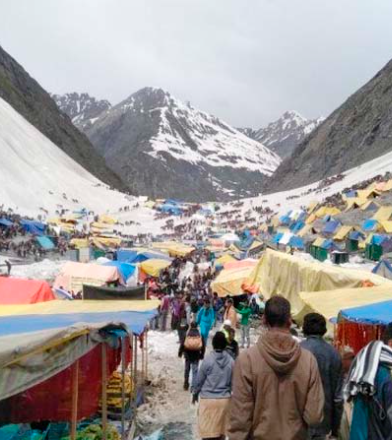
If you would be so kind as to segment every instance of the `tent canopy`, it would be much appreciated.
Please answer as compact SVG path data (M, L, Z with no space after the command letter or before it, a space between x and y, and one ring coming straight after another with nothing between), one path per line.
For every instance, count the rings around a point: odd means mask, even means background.
M30 304L55 300L56 298L49 285L47 282L38 280L32 280L7 277L0 277L0 304L4 305L7 304Z
M372 273L376 274L385 278L392 280L392 266L390 262L387 260L383 259L381 260L380 260L378 264L373 268Z
M369 220L365 220L362 224L362 230L366 232L375 231L379 228L379 224L377 220L375 219L367 219Z
M224 269L220 273L216 279L212 282L211 287L212 291L217 293L221 297L243 295L242 285L251 274L255 267L253 266L248 266L229 270Z
M136 266L131 264L122 262L115 261L111 261L104 264L104 266L107 266L116 267L121 275L124 282L124 283L134 274L136 270Z
M9 221L10 220L4 218L0 218L0 225L7 227L11 227L13 224L13 222Z
M165 269L170 266L171 262L166 260L158 259L150 259L140 263L140 269L146 274L153 277L159 277L161 271Z
M337 232L333 238L335 239L333 240L345 240L349 234L353 229L353 226L345 225L344 225L340 227L340 228Z
M338 267L317 262L309 262L297 257L274 251L267 249L250 276L248 281L253 284L258 284L260 287L260 291L267 299L274 295L282 295L288 299L292 305L293 314L298 315L304 307L303 301L299 295L300 292L333 291L336 289L361 287L364 281L370 280L374 285L388 284L391 290L392 283L381 277L368 272Z
M75 292L82 291L83 284L88 284L97 286L101 286L107 283L117 282L117 281L121 282L122 278L117 268L116 267L104 266L95 264L71 262L67 262L61 270L55 281L54 286L56 288L63 288L69 291L74 290Z
M48 250L52 250L55 248L54 244L50 238L46 236L39 236L35 238L39 244L43 249Z
M380 222L384 221L388 221L391 218L392 214L392 206L384 206L380 207L376 214L373 217L373 219L378 221Z
M45 224L41 223L41 222L24 219L23 218L20 222L24 230L28 233L30 233L36 235L44 235L45 228Z
M392 323L392 300L372 304L341 310L339 314L339 319L344 319L350 321L367 325L387 325Z

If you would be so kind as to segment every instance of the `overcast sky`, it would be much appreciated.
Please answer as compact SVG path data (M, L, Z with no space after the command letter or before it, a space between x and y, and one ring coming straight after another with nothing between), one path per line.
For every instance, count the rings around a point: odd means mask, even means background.
M1 21L0 44L46 89L52 92L85 91L99 98L106 98L115 104L144 86L162 87L184 101L189 100L195 106L220 117L234 125L259 127L273 120L286 110L296 110L308 117L327 115L370 78L392 57L392 0L0 0Z

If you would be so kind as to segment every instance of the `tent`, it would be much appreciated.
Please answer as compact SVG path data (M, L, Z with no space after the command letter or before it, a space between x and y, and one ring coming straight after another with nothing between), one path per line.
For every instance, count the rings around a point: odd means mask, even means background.
M305 245L303 240L301 237L294 235L290 238L289 245L290 247L298 249L304 249L305 247Z
M250 266L227 270L222 270L216 279L212 282L211 287L212 291L217 293L221 297L225 297L229 295L234 296L242 295L243 293L242 287L241 287L246 280L254 269L254 266Z
M376 274L385 278L392 280L392 266L390 262L387 260L383 259L381 260L380 260L378 264L373 268L372 273Z
M392 232L392 221L385 221L385 220L380 222L381 224L382 229L388 234L391 234Z
M230 261L225 263L224 265L224 269L226 270L230 270L239 268L252 267L256 266L258 262L258 260L249 258L249 259Z
M312 234L313 232L313 226L311 224L307 224L296 234L300 237L303 237L309 234Z
M249 277L249 283L260 285L260 291L267 299L274 295L279 294L284 296L291 302L294 315L300 314L304 306L303 300L299 297L299 292L332 291L336 289L356 287L362 286L364 281L370 280L374 285L388 284L391 289L392 283L381 277L365 271L342 268L338 266L332 266L316 262L309 262L297 257L283 253L267 249L257 265Z
M12 226L13 224L13 222L9 221L10 220L4 218L0 218L0 226L2 226L7 227L7 228Z
M30 304L55 300L56 298L49 285L47 282L39 280L32 280L7 277L0 277L0 304Z
M302 314L313 312L317 312L325 316L327 320L338 317L339 311L361 306L366 306L386 301L392 300L392 283L386 279L384 284L373 287L343 288L339 288L334 290L329 290L300 292L299 295L303 303Z
M150 259L140 263L140 270L145 274L154 277L159 277L161 271L165 269L171 265L171 262L166 260L158 259Z
M104 266L116 267L121 275L122 277L123 283L126 284L127 280L134 274L136 270L136 266L131 264L122 262L115 261L112 261L104 263Z
M325 225L322 232L325 234L333 234L340 226L341 225L339 221L331 220L333 221L328 221Z
M344 309L339 312L339 317L349 321L370 325L383 325L385 326L392 322L392 300L388 300L371 304L367 304L362 306Z
M155 250L166 252L166 257L168 253L172 257L183 257L189 254L196 249L192 246L185 245L185 244L172 241L166 242L152 242L151 247ZM224 240L223 237L220 239ZM238 241L238 236L237 239Z
M46 225L40 222L24 219L20 220L21 225L26 232L29 233L36 235L44 235L44 230L45 232Z
M326 216L326 215L333 216L340 214L341 212L338 208L334 207L322 206L324 207L320 207L315 213L315 216L318 218L322 218Z
M349 198L347 201L347 205L345 211L350 211L348 210L359 208L364 205L367 201L366 199L354 198Z
M379 204L373 200L370 200L361 206L361 210L366 211L374 211L379 209Z
M46 250L53 250L55 247L53 242L49 237L45 236L37 236L36 239L41 248L45 249Z
M363 222L361 226L363 231L365 232L376 231L378 230L380 226L377 220L375 219L368 219Z
M373 219L378 221L380 222L384 221L388 221L391 218L392 214L392 206L381 206L377 212L373 217Z
M342 225L337 232L333 238L335 240L342 241L340 240L345 240L350 233L353 229L353 226L346 225Z
M234 257L229 254L225 254L215 260L215 265L223 265L224 267L224 264L229 262L233 262L237 261Z
M284 245L288 245L290 241L293 236L293 234L289 232L287 232L283 234L279 241L279 244Z
M83 284L87 284L96 286L100 286L114 282L118 282L122 283L122 277L119 271L116 267L103 266L96 264L71 262L67 262L61 270L55 281L54 286L56 288L63 288L69 291L73 290L76 292L82 291Z

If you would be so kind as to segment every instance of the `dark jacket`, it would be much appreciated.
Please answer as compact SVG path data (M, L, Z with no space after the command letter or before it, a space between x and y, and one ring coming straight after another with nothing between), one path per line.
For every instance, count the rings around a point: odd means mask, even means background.
M320 336L309 336L306 340L301 343L302 347L310 351L316 358L320 374L322 380L325 397L324 412L324 419L322 423L316 426L311 428L311 434L324 436L331 432L334 436L338 435L343 409L343 401L342 386L343 382L342 363L341 358L337 350L328 343Z
M239 353L239 348L238 343L236 340L232 340L232 341L227 343L226 350L234 360L238 357Z
M192 351L186 350L184 345L185 343L185 339L181 342L179 350L179 357L181 357L184 355L185 359L189 360L189 362L197 362L204 358L204 346L201 350L197 351ZM189 333L190 336L201 336L199 330L197 329L190 329L187 334Z

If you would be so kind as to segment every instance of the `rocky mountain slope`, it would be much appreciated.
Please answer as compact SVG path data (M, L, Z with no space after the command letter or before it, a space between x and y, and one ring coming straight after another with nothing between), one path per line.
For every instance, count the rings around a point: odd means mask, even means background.
M249 128L240 129L240 131L255 140L262 143L277 154L282 158L289 157L300 142L318 126L324 120L321 118L310 120L305 118L297 112L293 111L287 111L277 120L271 123L267 126L258 130L256 130Z
M378 157L392 150L392 60L378 74L350 97L296 148L291 157L283 161L271 180L267 184L266 190L272 192L302 186L332 175L340 173Z
M280 162L280 158L260 143L249 138L217 118L183 103L160 89L144 88L102 114L86 132L95 147L105 158L109 166L136 192L156 198L171 197L194 201L213 200L224 200L258 194L265 178L273 173Z
M98 100L86 93L80 93L69 93L62 95L55 94L51 95L60 110L68 115L71 119L74 125L82 131L85 131L91 127L101 114L111 108L110 102L106 100Z
M66 114L60 112L56 104L47 92L0 46L0 97L7 102L29 122L73 159L98 178L116 188L124 188L120 178L110 169L106 165L104 160L96 151L86 136L77 129Z

